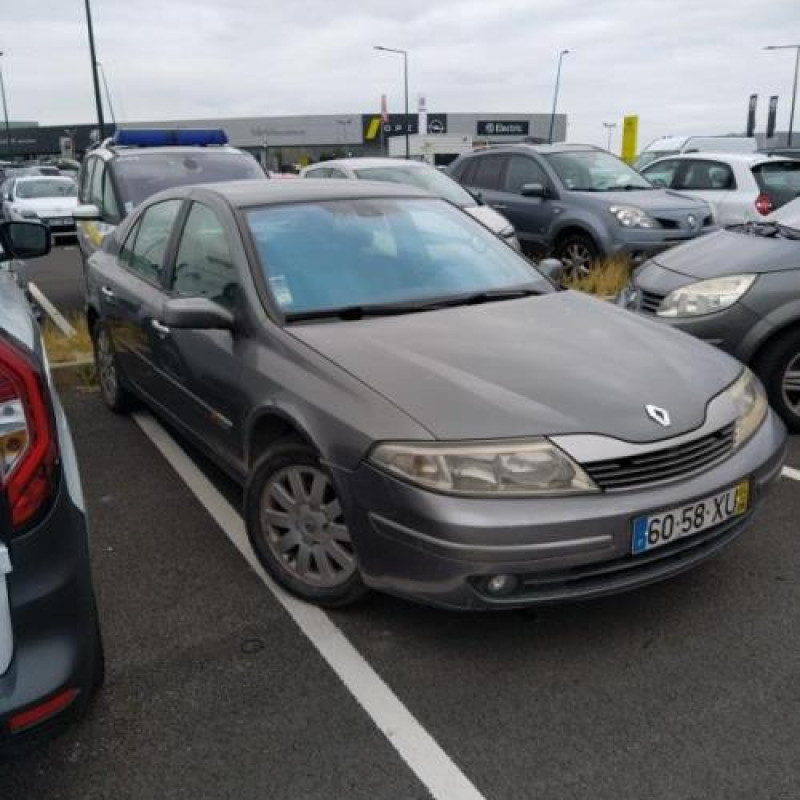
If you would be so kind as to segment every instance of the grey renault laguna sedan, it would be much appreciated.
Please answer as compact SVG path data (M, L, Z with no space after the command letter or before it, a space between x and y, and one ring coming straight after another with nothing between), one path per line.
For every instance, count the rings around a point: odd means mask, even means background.
M89 261L88 309L103 397L119 412L137 397L195 442L244 486L244 513L251 544L266 569L287 589L322 606L351 603L370 587L450 608L499 608L601 595L642 585L683 571L723 548L747 526L783 463L786 429L769 408L760 381L734 359L682 333L580 294L557 289L546 276L461 210L410 187L366 181L245 182L169 190L151 198L128 218Z

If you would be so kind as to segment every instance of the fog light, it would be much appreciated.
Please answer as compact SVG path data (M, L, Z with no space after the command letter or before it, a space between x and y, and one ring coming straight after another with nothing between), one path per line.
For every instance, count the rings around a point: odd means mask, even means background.
M489 594L496 596L503 596L513 593L517 586L518 581L516 577L509 575L496 575L489 578L486 583L486 588Z

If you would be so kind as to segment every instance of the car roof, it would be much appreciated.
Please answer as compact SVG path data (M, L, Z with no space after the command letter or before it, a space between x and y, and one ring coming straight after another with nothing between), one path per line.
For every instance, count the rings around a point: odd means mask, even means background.
M73 177L60 174L56 175L34 175L29 174L25 175L13 176L16 183L61 180L72 182L76 182Z
M354 158L336 159L325 161L310 165L305 169L309 170L320 167L344 166L351 168L392 167L398 167L433 168L423 162L409 159L403 159L383 157L352 157Z
M223 199L230 205L237 208L334 200L407 197L432 199L429 193L406 185L372 181L340 181L312 178L298 181L283 181L254 179L181 187L166 190L148 199L148 204L155 198L214 195Z
M468 155L479 155L484 153L503 152L534 152L544 155L557 153L580 152L606 152L601 148L593 145L574 143L534 144L521 142L498 145L494 145L474 151Z
M103 144L91 151L87 155L99 154L104 160L131 155L145 157L149 155L168 154L173 154L199 156L210 153L216 154L220 153L239 154L246 154L241 149L225 145L204 147L189 145L171 145L147 147L121 146Z
M670 155L654 160L642 169L648 169L653 165L668 160L712 160L726 162L730 164L739 164L747 166L752 166L764 163L790 163L794 159L778 156L773 156L761 153L728 152L699 151L695 152Z

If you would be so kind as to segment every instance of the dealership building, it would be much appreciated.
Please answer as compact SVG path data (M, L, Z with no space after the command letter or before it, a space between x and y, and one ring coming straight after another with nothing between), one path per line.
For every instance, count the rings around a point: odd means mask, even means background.
M480 112L432 112L418 114L389 114L385 120L378 114L347 114L177 120L159 120L119 123L123 128L221 128L225 130L232 145L250 151L273 169L345 156L376 155L387 152L389 139L406 135L445 136L477 144L513 143L529 138L546 141L550 135L551 114ZM0 136L0 159L7 155L28 158L74 153L79 157L97 138L97 126L88 124L15 127L10 130L11 147L8 154L4 137ZM552 117L552 141L562 141L566 139L567 117L563 113ZM106 133L110 134L115 127L109 124Z

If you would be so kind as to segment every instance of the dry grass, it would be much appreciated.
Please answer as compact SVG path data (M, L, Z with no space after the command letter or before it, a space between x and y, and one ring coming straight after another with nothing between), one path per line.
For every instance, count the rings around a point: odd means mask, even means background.
M69 320L76 331L75 336L67 336L49 320L44 321L42 325L42 335L46 351L51 364L61 364L74 361L92 358L92 344L85 317L81 315L75 315Z
M619 256L596 262L589 274L579 277L567 276L562 283L569 288L604 297L617 295L630 281L632 268L630 260Z

